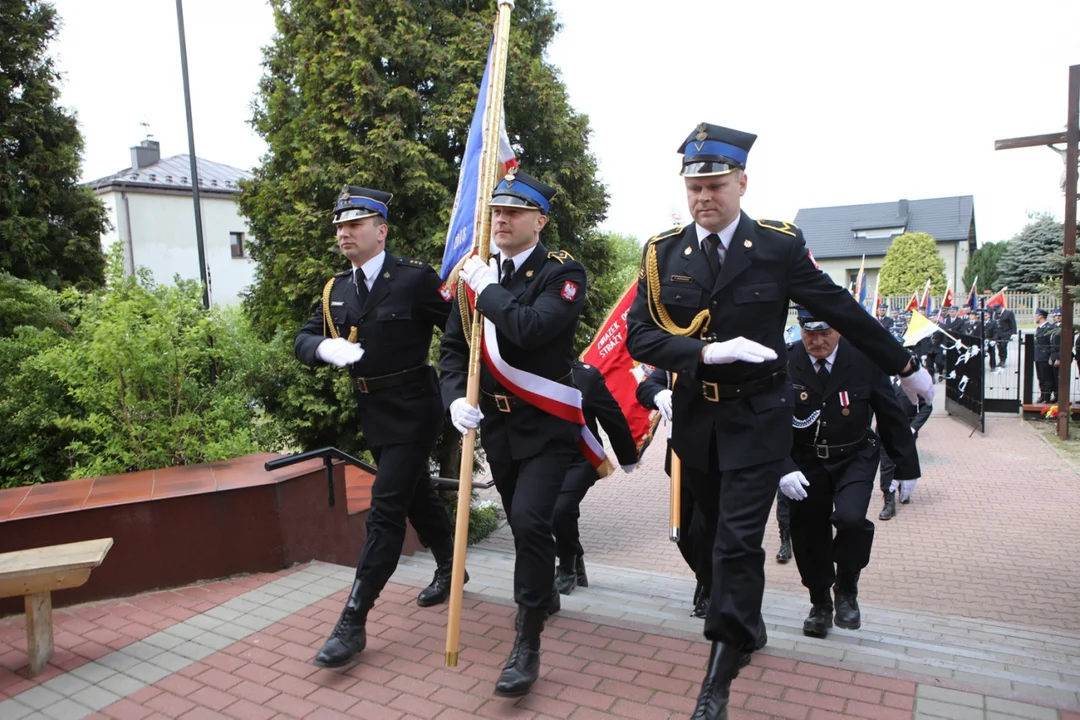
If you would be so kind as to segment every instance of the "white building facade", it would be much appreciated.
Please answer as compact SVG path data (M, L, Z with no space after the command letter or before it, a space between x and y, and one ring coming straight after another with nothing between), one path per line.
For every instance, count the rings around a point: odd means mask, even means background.
M122 245L125 269L130 274L140 267L149 269L157 283L172 284L175 276L185 279L200 279L189 155L178 155L162 160L157 141L147 140L131 149L132 167L88 183L107 208L112 229L101 237L106 253L117 241ZM240 213L236 200L239 180L250 178L250 172L198 158L197 164L205 257L212 305L231 305L239 303L245 291L254 281L255 267L247 252L248 222Z

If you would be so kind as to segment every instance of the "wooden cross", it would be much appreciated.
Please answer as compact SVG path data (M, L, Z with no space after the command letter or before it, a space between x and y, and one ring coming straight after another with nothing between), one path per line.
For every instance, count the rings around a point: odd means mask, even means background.
M1064 247L1065 262L1063 266L1061 307L1062 311L1060 358L1058 389L1058 435L1063 440L1069 439L1068 430L1071 408L1069 393L1071 377L1073 328L1073 303L1068 287L1074 283L1074 276L1069 259L1076 254L1078 159L1078 146L1080 142L1080 65L1074 65L1069 68L1067 124L1065 132L999 140L995 141L995 150L1012 149L1066 143L1065 158L1066 167L1065 188Z

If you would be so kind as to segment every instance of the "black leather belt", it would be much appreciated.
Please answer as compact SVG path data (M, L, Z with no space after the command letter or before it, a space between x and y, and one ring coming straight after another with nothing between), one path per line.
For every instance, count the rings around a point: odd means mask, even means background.
M732 384L728 385L705 381L701 382L703 397L710 402L718 402L722 400L727 400L753 396L777 388L785 381L787 376L786 371L781 370L768 377L761 379L740 384Z
M482 390L482 394L493 400L497 408L501 412L508 413L516 409L529 405L526 401L519 397L508 393L489 393Z
M373 377L360 377L354 378L355 387L358 393L364 394L396 387L419 380L431 369L428 365L422 365L392 374Z
M813 444L807 443L796 443L797 446L813 450L816 456L820 459L829 459L835 457L843 457L852 452L862 445L866 439L865 435L857 441L836 445L830 445L826 443Z

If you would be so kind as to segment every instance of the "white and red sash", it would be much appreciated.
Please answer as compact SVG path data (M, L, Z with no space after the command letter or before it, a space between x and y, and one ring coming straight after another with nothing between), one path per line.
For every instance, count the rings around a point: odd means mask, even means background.
M587 426L582 409L582 395L578 389L511 366L502 356L498 343L496 326L485 317L482 336L482 353L485 365L499 383L513 394L535 407L556 417L581 426L580 450L601 477L606 477L614 470L603 446ZM475 293L466 286L470 309L475 310Z

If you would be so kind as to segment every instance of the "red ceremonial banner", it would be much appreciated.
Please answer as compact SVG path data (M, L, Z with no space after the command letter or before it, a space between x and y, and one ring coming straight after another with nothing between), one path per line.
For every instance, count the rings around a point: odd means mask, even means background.
M611 393L618 403L629 425L637 444L639 456L651 439L659 418L658 411L648 409L639 404L636 398L637 387L648 375L652 368L634 360L630 355L626 345L627 333L627 315L636 295L637 284L635 280L614 307L600 327L593 341L582 354L581 361L599 369Z

